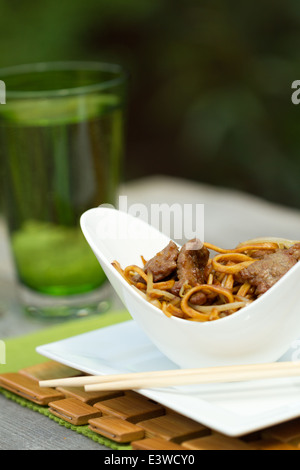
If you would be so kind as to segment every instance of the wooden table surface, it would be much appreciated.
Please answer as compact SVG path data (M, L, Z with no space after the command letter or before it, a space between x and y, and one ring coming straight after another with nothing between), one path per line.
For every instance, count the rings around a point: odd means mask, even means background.
M276 236L293 239L300 239L300 211L275 205L243 193L165 177L153 177L148 179L131 182L123 186L120 194L128 196L127 204L142 203L150 210L150 204L159 204L166 203L171 205L175 203L188 204L203 203L205 208L205 240L226 248L232 247L244 240L260 236ZM27 449L44 450L49 449L76 450L80 449L99 450L106 448L75 432L60 426L46 417L27 409L23 408L0 395L0 450ZM47 322L25 316L18 300L18 293L13 264L10 253L8 238L3 220L0 221L0 339L21 335L52 325L53 321Z

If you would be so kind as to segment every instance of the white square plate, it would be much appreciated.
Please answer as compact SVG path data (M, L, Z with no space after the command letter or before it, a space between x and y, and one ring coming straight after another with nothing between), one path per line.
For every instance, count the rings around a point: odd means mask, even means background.
M215 430L230 436L239 436L300 416L300 378L285 378L236 383L173 387L157 389L138 390L140 393L162 404ZM125 372L176 369L176 365L169 361L151 342L134 321L129 321L97 330L60 341L37 347L38 353L48 358L76 369L94 375L101 375ZM296 348L300 343L296 343L280 360L291 360Z

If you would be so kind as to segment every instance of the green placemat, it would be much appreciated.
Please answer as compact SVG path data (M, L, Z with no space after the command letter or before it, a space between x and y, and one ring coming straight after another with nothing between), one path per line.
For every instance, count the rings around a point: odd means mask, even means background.
M98 329L107 326L129 320L131 317L127 311L120 311L118 312L108 312L98 316L94 316L87 319L79 319L50 327L30 334L5 340L6 354L6 365L0 365L0 373L11 372L17 372L21 369L44 362L48 359L38 354L35 350L37 346L49 343ZM13 400L20 405L42 414L53 420L59 424L79 433L111 449L126 450L132 449L130 445L120 445L91 431L87 426L75 426L63 420L58 418L50 413L48 407L39 406L10 392L0 388L0 392L9 399Z

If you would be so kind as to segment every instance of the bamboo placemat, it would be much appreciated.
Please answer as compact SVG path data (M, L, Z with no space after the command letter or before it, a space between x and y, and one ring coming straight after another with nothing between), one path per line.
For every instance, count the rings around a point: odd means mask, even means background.
M80 372L53 361L49 361L22 369L15 373L5 373L0 375L0 390L2 394L20 404L43 414L56 422L84 435L93 440L113 449L126 450L176 450L180 451L197 450L300 450L300 418L237 438L225 436L197 422L171 410L133 391L107 392L84 392L83 388L66 387L51 388L47 389L39 387L38 380L47 380L63 377L71 377L85 375Z

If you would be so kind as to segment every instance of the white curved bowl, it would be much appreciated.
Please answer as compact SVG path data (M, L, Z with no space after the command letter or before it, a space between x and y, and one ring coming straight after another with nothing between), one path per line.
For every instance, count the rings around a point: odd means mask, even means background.
M270 362L278 360L286 351L294 340L300 336L300 297L299 293L300 271L300 262L295 266L272 288L268 292L251 304L231 316L211 322L203 323L193 322L173 317L169 318L161 311L142 298L123 278L111 264L116 259L123 268L132 264L141 265L141 254L148 260L166 246L170 241L167 237L141 220L115 209L99 207L88 211L82 215L81 222L82 231L113 287L134 319L152 341L169 359L182 368L188 368Z

